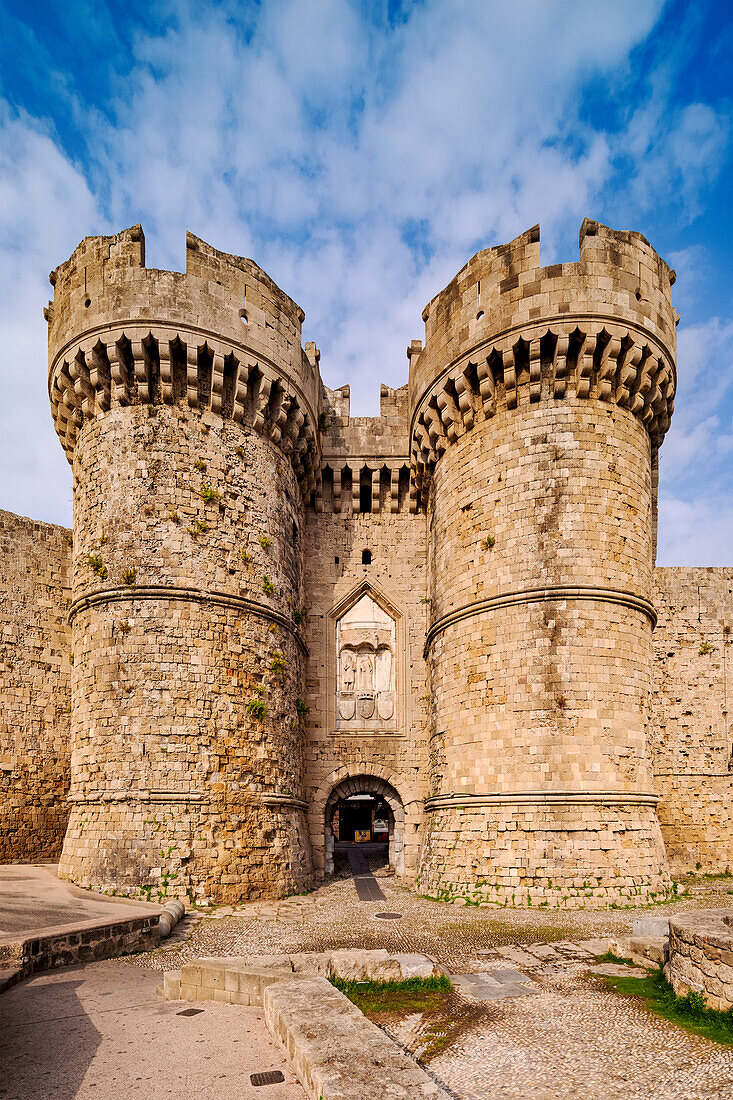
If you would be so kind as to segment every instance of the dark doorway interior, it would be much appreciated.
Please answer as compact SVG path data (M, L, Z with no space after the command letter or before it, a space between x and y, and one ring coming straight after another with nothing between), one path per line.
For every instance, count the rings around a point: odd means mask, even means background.
M393 815L388 803L378 795L359 794L338 800L333 809L330 823L334 838L334 857L338 870L347 867L349 850L358 849L363 851L371 870L389 865L389 840L394 828Z

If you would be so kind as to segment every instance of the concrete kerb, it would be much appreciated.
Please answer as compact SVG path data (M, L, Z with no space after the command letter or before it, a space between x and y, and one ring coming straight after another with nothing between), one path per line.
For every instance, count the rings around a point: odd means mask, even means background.
M158 992L168 999L195 1001L210 1000L232 1004L264 1006L267 1029L285 1049L294 1070L311 1100L383 1100L384 1096L437 1100L445 1096L428 1074L397 1047L392 1041L326 979L333 976L360 981L397 981L415 977L430 977L440 972L428 956L407 953L390 955L385 951L336 950L331 952L306 952L288 955L199 959L184 965L180 971L166 972Z
M398 1100L442 1100L448 1096L433 1080L354 1005L322 976L278 981L264 990L265 1021L270 1033L284 1048L293 1068L310 1100L383 1100L388 1096Z
M74 924L28 931L21 936L6 935L0 937L0 993L31 974L47 969L99 960L119 955L148 951L160 944L159 913L151 912L120 919L103 922L92 920Z

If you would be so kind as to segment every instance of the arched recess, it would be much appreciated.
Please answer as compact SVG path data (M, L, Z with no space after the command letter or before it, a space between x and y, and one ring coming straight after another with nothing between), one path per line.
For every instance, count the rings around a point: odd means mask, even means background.
M411 880L416 874L419 856L420 830L422 824L423 804L409 781L385 768L365 765L361 767L338 767L320 785L310 802L309 815L314 862L318 877L322 879L333 870L333 838L328 821L331 808L338 799L355 793L376 793L388 803L394 819L394 833L390 837L390 862L398 875Z

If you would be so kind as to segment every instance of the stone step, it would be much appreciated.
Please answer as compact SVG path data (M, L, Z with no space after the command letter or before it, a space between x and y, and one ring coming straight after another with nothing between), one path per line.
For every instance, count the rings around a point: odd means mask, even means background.
M294 973L312 976L337 977L345 980L366 981L399 981L417 977L425 978L441 973L435 963L426 956L415 953L400 953L391 955L385 950L363 950L342 949L329 952L302 952L291 955L270 955L254 957L220 957L200 959L184 964L179 971L166 972L158 992L167 999L181 999L190 1001L209 1000L242 1005L261 1005L264 991L271 983L291 977Z

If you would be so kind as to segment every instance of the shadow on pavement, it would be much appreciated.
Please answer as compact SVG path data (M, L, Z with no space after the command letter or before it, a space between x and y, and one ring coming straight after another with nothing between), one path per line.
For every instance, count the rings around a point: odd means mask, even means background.
M74 1100L101 1041L101 1034L91 1022L76 992L83 983L81 979L49 981L45 975L14 987L0 998L0 1099L12 1100Z

